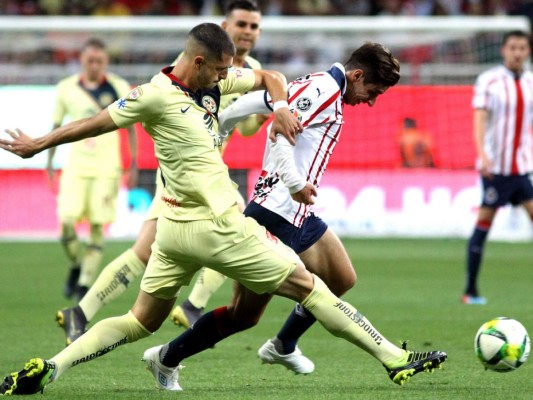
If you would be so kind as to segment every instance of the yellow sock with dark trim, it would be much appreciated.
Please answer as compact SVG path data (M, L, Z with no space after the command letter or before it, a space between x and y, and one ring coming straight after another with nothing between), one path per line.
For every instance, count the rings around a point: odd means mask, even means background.
M131 311L122 316L105 319L95 324L92 328L50 360L56 364L55 380L68 369L79 364L86 362L103 355L126 343L131 343L148 336L152 334L137 320Z
M311 312L317 319L328 331L334 335L345 339L361 348L376 358L383 363L388 362L395 361L403 357L404 351L391 343L379 332L374 328L367 318L351 305L339 299L332 293L321 279L314 275L314 288L307 298L302 301L301 305Z
M205 308L210 298L221 286L227 277L218 272L204 267L197 279L188 299L196 308L201 309Z
M94 316L104 305L108 304L125 292L131 282L138 276L143 274L146 266L138 257L132 249L130 248L112 261L104 268L92 286L79 303L79 305L88 321L90 321Z

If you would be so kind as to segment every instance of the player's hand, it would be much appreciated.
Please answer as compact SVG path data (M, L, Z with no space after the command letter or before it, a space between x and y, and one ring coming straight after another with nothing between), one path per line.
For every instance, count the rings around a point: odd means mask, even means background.
M299 191L295 193L291 194L293 200L306 205L313 205L314 203L314 199L317 195L317 191L315 187L311 183L307 182L305 187Z
M15 132L8 129L4 129L6 133L11 136L12 140L2 139L0 137L0 148L19 156L22 158L30 158L35 155L38 151L34 141L31 137L22 132L20 129L16 129Z
M274 114L274 119L270 130L269 137L272 142L276 142L276 134L280 134L287 138L290 144L294 145L296 144L295 139L296 134L303 132L303 127L301 123L294 114L292 114L288 108L284 107L277 110Z

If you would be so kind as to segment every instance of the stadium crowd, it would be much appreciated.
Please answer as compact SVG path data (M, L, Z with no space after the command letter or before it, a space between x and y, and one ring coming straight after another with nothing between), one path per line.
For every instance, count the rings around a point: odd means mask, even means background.
M359 15L363 16L384 15L404 15L419 16L442 15L524 15L533 18L533 3L528 0L344 0L299 0L293 1L271 0L258 0L263 15ZM0 15L83 15L106 16L137 15L207 15L220 14L224 7L225 0L0 0Z

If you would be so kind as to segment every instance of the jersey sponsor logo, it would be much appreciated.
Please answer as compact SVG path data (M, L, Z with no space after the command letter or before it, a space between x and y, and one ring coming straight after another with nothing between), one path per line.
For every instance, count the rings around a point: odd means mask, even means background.
M271 241L275 243L278 243L279 239L277 237L267 230L266 233L266 237Z
M306 97L302 97L298 99L296 103L296 107L301 111L303 112L307 111L311 108L312 104L312 102L310 98Z
M181 205L175 198L162 194L161 196L161 200L170 207L173 208L180 207Z
M205 109L211 113L213 113L213 114L217 112L217 104L214 98L209 95L205 95L202 99L202 104Z
M274 186L280 181L279 175L276 173L271 175L266 171L264 171L258 180L254 187L254 196L257 198L263 198L269 194L272 190Z
M317 87L316 89L318 93L317 96L317 98L321 96L320 95L325 93L324 91L320 91L320 88Z
M130 91L126 97L129 100L135 100L139 98L143 93L141 88L139 87L137 87Z
M127 106L126 105L127 102L125 98L120 98L116 103L117 108L119 109L123 109Z

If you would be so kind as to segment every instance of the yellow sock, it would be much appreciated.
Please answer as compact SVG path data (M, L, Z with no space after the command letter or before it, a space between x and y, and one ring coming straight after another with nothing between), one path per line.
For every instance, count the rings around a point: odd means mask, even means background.
M221 286L227 277L218 272L204 267L197 279L188 299L197 309L205 308L210 298Z
M80 286L90 287L96 279L103 255L102 253L103 241L103 226L101 225L92 224L90 230L90 242L87 246L84 258L83 258L81 266L81 273L78 282Z
M87 293L78 304L89 322L102 307L118 297L126 290L128 286L137 276L142 275L146 267L144 263L140 260L132 249L128 249L105 267Z
M383 363L397 360L403 356L403 350L389 342L382 334L378 332L366 318L356 309L351 305L339 299L331 292L320 278L314 275L314 288L307 298L302 301L301 305L311 312L317 319L328 331L334 335L345 339L361 348L376 358Z
M103 355L126 343L131 343L152 334L135 318L131 311L124 315L106 319L99 322L83 335L50 360L56 364L56 371L54 380L68 369L81 363L86 362Z
M64 222L62 225L61 243L63 247L65 253L73 265L77 265L79 261L79 250L80 244L75 228L74 223Z

